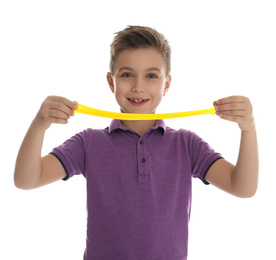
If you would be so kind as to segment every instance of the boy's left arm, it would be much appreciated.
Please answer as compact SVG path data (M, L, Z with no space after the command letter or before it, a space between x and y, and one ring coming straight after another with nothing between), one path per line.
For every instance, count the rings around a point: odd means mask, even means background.
M235 122L238 124L241 130L241 139L238 160L235 166L223 159L215 162L209 170L205 178L206 181L223 190L236 196L244 198L252 197L255 193L257 189L258 183L259 162L258 157L258 149L256 131L251 102L248 98L240 96L234 96L217 100L214 104L216 110L216 114L223 119Z

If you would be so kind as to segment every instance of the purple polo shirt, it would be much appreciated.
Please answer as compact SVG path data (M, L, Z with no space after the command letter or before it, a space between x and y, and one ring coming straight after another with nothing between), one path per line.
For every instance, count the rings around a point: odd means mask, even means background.
M88 129L72 137L62 145L54 149L52 153L58 158L64 167L69 178L75 175L81 174L86 178L87 188L87 242L84 256L85 260L181 260L187 259L188 237L188 226L191 208L191 177L198 177L206 184L204 179L209 167L222 156L217 153L205 142L194 133L183 129L177 130L166 127L163 120L158 120L154 127L140 136L136 132L125 127L120 120L113 120L108 128L102 130L96 129Z

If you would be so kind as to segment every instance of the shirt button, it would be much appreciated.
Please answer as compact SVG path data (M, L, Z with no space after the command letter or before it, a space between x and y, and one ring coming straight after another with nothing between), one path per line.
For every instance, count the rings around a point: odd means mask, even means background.
M144 141L140 140L140 144L143 144L143 142Z
M142 162L145 163L146 161L146 159L144 158L142 158Z

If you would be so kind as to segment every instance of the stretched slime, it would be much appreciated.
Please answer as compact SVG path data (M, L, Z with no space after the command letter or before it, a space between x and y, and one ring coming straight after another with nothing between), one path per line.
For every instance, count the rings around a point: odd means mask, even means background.
M92 108L79 104L78 105L78 109L73 112L78 113L96 116L107 118L123 120L155 120L166 119L177 118L193 116L200 115L210 114L214 115L216 112L214 107L207 109L191 111L183 112L170 113L156 114L143 114L125 113L111 112Z

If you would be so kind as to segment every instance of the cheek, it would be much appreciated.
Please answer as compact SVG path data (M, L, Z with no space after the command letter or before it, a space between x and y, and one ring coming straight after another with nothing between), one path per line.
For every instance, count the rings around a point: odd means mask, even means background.
M123 85L125 84L118 84L118 82L115 86L114 91L115 96L117 100L124 99L124 97L126 94L126 90L127 88Z
M122 93L126 91L128 87L128 85L125 81L119 80L117 80L115 84L115 92Z
M153 89L152 93L152 95L153 93L156 97L161 98L166 94L165 86L163 82L158 84L157 83L154 87L153 85L152 91Z
M156 102L160 103L163 97L163 92L159 87L159 90L151 92L151 95L155 101Z

